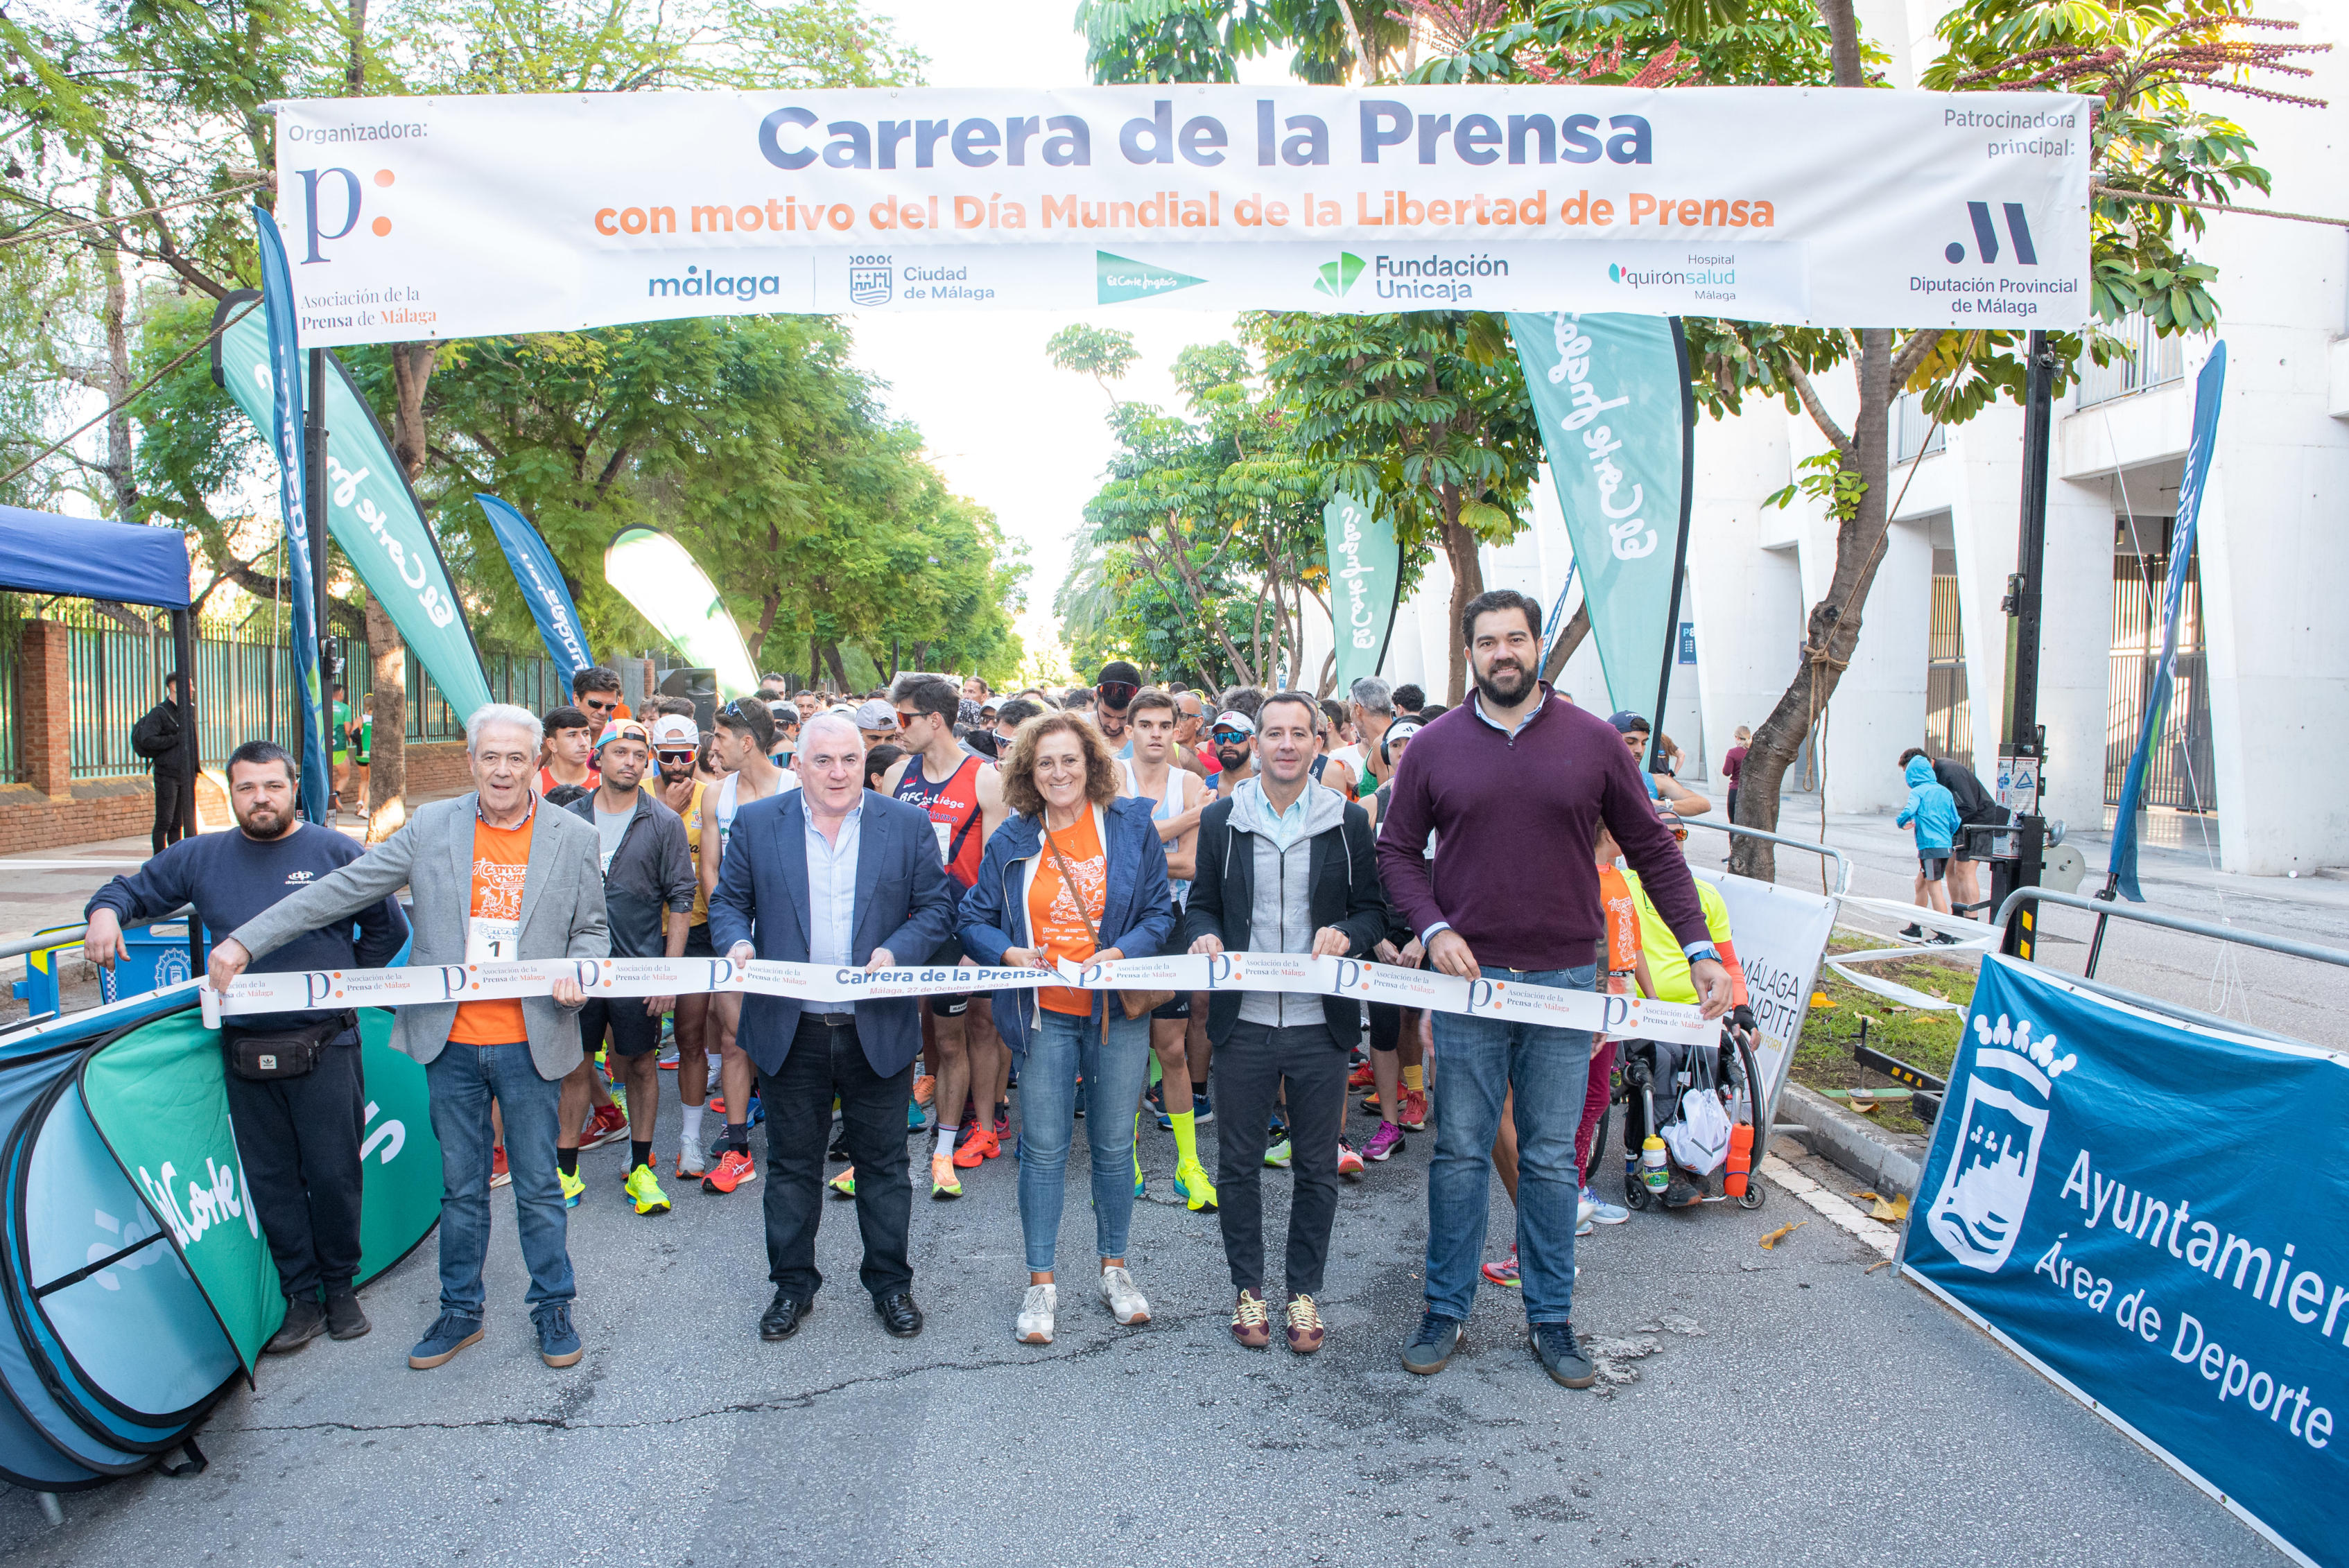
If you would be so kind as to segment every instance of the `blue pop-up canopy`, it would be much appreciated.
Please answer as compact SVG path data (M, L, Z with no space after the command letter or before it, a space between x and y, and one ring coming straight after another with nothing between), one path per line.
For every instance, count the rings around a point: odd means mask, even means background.
M186 538L179 530L73 518L0 505L0 588L186 610L191 602Z

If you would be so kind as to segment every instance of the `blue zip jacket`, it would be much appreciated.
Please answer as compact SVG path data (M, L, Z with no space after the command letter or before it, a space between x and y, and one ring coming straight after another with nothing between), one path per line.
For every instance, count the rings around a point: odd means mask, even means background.
M1164 851L1147 800L1120 796L1101 808L1108 873L1099 944L1134 958L1157 956L1174 931L1174 922ZM1030 946L1026 894L1035 865L1044 853L1040 818L1013 814L988 838L975 883L963 893L957 917L965 950L982 965L1000 965L1006 948ZM1014 1053L1024 1055L1037 992L1025 988L994 993L990 1007L999 1032ZM1105 1006L1116 1006L1114 992L1095 995L1093 1017L1098 1021Z
M1931 851L1946 851L1952 846L1961 820L1952 792L1937 781L1933 766L1926 757L1911 758L1904 772L1911 790L1908 805L1896 819L1896 826L1908 826L1914 820L1916 842L1920 854Z

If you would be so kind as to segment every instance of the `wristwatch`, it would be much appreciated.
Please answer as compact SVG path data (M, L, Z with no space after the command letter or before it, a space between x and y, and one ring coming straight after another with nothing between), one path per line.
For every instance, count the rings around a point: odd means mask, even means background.
M1683 949L1685 957L1692 965L1697 961L1705 960L1720 963L1720 955L1712 942L1700 942L1688 944Z

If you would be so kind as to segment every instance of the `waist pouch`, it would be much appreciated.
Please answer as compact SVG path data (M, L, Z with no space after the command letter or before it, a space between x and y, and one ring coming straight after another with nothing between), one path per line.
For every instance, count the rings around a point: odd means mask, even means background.
M253 1081L275 1081L305 1076L315 1070L322 1056L336 1037L356 1026L356 1016L347 1013L340 1016L306 1025L292 1030L269 1033L231 1033L223 1036L223 1049L228 1068L239 1078Z

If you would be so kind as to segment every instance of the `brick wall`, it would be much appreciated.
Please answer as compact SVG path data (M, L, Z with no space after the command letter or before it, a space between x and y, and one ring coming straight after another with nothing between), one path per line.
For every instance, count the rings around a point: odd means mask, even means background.
M151 782L144 779L98 780L72 785L68 794L55 797L27 784L0 785L0 853L20 853L132 835L143 837L151 830L154 812Z
M471 780L463 743L452 742L409 745L406 748L405 794L410 802L471 789Z
M25 624L19 654L18 689L20 775L37 794L61 800L67 799L70 781L70 711L69 630L64 624L36 619Z

